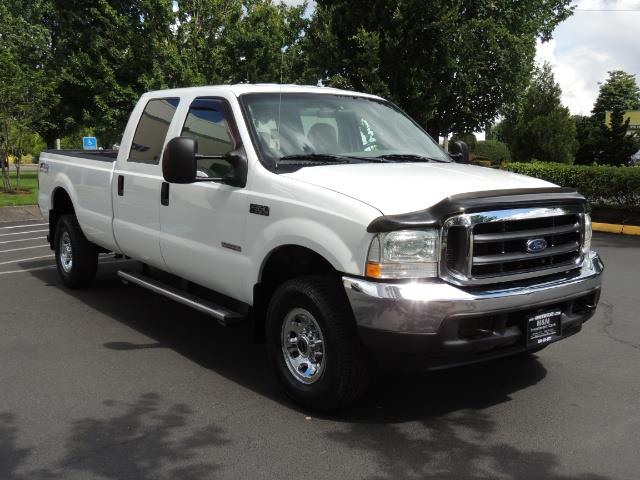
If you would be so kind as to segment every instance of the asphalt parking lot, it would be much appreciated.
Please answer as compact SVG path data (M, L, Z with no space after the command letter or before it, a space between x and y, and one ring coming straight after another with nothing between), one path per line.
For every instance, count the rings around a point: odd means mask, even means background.
M114 274L124 261L105 256L94 288L75 292L62 288L55 269L52 253L45 244L46 223L32 221L0 223L0 479L125 479L306 478L422 479L427 478L637 479L640 474L640 281L640 238L596 234L594 244L605 261L605 288L598 312L580 334L553 345L531 359L510 359L434 373L381 375L360 409L337 415L319 417L299 409L282 394L267 364L264 346L253 344L250 328L224 329L200 314L134 286L124 286Z

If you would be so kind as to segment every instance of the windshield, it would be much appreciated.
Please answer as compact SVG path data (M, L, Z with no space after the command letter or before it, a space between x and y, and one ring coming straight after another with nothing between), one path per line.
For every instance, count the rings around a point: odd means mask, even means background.
M260 93L243 95L242 100L248 117L247 121L257 142L261 159L267 168L274 168L281 159L289 160L297 158L318 161L323 158L333 157L340 160L371 161L387 158L396 161L450 161L448 155L411 119L388 102L358 96L308 93Z

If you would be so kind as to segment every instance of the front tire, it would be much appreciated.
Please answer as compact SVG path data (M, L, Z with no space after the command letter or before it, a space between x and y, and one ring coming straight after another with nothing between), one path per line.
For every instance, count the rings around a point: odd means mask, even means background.
M98 260L98 251L96 246L87 240L82 231L75 215L65 215L59 218L56 228L54 242L56 263L58 272L64 284L68 287L74 289L86 288L92 284L96 276Z
M329 411L348 406L360 399L365 392L374 367L360 341L350 307L338 280L329 276L308 276L289 280L278 288L272 298L267 313L267 338L271 360L288 395L297 402L309 408L320 411Z

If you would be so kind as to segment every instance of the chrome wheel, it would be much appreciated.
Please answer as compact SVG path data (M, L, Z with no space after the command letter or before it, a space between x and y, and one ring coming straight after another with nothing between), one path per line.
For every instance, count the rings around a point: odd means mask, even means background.
M68 232L64 231L61 237L59 248L59 257L62 268L67 274L71 271L73 264L72 249L71 240Z
M282 350L287 367L295 379L305 384L311 384L319 380L323 372L326 361L324 349L324 338L318 322L310 312L302 308L295 308L287 314L282 325L281 340Z

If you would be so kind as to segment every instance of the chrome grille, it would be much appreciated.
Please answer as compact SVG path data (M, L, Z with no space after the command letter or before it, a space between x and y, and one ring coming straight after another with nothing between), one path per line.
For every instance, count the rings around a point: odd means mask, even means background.
M455 283L465 285L477 285L503 282L554 274L579 267L583 260L582 249L584 226L584 215L580 206L575 207L515 209L456 215L446 220L443 227L441 267L441 276ZM531 249L532 242L542 247L535 251Z

